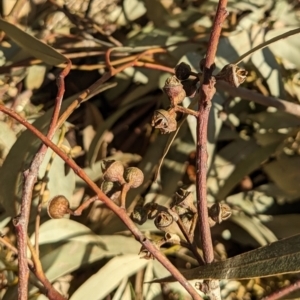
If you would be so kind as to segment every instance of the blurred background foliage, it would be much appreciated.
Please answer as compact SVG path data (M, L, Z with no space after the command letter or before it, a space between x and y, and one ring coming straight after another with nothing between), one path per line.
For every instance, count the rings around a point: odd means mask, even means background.
M300 218L300 119L284 112L236 97L230 97L224 90L216 90L209 122L208 143L209 164L208 173L208 199L210 204L220 201L229 204L234 214L229 220L212 228L216 256L222 260L299 232ZM217 3L213 0L33 0L24 2L18 15L8 20L71 59L74 66L67 78L63 110L75 99L77 94L95 82L106 70L104 53L111 47L119 47L111 56L112 62L154 47L164 47L166 52L146 57L144 61L172 68L180 61L188 63L199 73L199 60L204 57ZM191 299L178 284L143 284L168 273L155 261L141 260L138 256L140 245L130 235L124 224L99 202L94 203L81 216L61 219L50 219L47 214L47 201L58 194L68 197L73 209L94 195L81 179L77 178L57 155L52 162L50 150L40 170L32 206L29 236L34 240L34 224L39 201L43 202L41 226L39 232L40 256L46 275L58 290L72 300L89 299ZM194 192L195 176L194 169L196 130L194 117L189 117L180 130L164 162L157 182L153 181L155 171L168 141L168 136L160 134L150 126L154 110L169 106L161 87L170 74L159 70L143 68L128 68L108 81L107 89L83 104L71 115L62 132L58 133L53 142L63 139L59 146L72 156L94 181L100 185L102 181L101 161L106 158L119 160L129 166L137 166L144 172L145 180L144 185L128 194L127 203L129 213L141 197L148 203L152 201L165 206L169 205L175 192L181 187ZM12 108L42 131L47 128L57 90L55 79L62 70L32 56L39 44L25 42L26 47L10 40L8 31L0 45L0 91L2 104ZM230 0L228 4L229 15L224 25L216 59L217 70L237 59L240 55L266 40L300 26L300 3L296 0ZM22 185L22 174L41 143L14 120L0 113L0 230L7 240L15 245L16 239L11 220L17 214ZM250 73L243 87L266 96L270 95L298 104L300 100L300 38L296 35L273 44L247 58L242 65ZM264 279L260 278L241 281L221 280L222 299L258 299L296 279L298 275L283 275ZM1 245L0 270L0 299L17 299L17 285L16 257ZM196 266L190 252L180 247L171 247L164 250L176 267L185 268ZM164 234L149 220L139 228L154 241ZM31 278L30 299L46 299L36 288L36 279ZM7 17L16 1L2 0L1 15ZM186 98L184 104L188 106L191 100ZM46 184L41 197L42 182Z

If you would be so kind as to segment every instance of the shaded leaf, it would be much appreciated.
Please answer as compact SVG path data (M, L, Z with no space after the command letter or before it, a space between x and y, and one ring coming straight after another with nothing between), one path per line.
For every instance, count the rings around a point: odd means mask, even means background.
M277 186L281 189L287 194L291 196L296 197L300 195L300 189L299 185L300 175L299 171L300 165L300 157L296 156L294 157L290 157L282 155L276 160L270 162L266 164L263 168L270 178L275 182Z
M243 160L237 164L234 170L231 174L227 179L224 184L220 189L217 195L217 199L221 200L225 198L233 188L237 185L239 181L243 179L243 177L254 171L255 169L259 167L261 163L265 160L275 151L279 144L278 142L264 147L258 147Z
M0 18L0 29L4 31L11 39L23 49L27 51L36 58L40 59L50 65L57 65L66 62L68 59L53 48L45 44L39 40L10 23Z
M131 103L120 108L105 121L98 129L91 143L87 156L89 163L89 165L93 165L95 163L103 138L104 132L110 128L116 121L130 109L136 106L141 105L150 101L152 97L145 97L147 98L142 98L142 99L133 103Z
M162 4L161 1L155 0L146 0L142 1L144 2L147 12L146 11L147 16L153 23L155 27L160 27L164 25L165 25L167 19L168 13L168 12Z
M259 113L253 114L249 114L248 117L249 119L258 123L260 128L268 129L272 129L272 131L273 131L284 128L295 127L300 126L300 121L299 117L295 116L294 116L283 111L278 111L272 112L264 111Z

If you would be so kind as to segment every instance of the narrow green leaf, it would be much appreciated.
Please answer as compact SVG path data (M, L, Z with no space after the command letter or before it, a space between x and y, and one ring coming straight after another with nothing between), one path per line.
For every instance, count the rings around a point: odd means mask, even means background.
M35 57L41 60L50 65L58 65L67 61L68 59L60 53L53 48L49 46L37 39L31 35L25 32L14 25L0 18L0 29L4 31L15 43L23 49L28 52Z
M300 235L297 235L278 241L266 246L259 248L220 262L210 264L192 269L181 273L186 277L187 280L202 279L243 279L259 277L265 277L288 273L295 273L300 271ZM154 282L165 282L176 281L171 277L167 277L153 281Z

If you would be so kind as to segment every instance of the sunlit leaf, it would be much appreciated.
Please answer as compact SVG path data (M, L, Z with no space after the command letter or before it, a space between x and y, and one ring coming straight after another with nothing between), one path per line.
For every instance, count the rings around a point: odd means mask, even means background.
M80 300L85 299L86 295L88 295L89 300L96 300L104 298L109 293L119 285L122 279L126 276L130 276L139 270L147 265L148 261L140 259L138 255L124 255L122 256L116 257L111 260L102 268L94 275L90 277L87 281L78 288L72 296L70 300Z

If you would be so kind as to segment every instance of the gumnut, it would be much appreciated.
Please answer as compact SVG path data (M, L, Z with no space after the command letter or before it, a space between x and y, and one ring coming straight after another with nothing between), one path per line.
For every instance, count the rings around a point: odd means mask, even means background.
M125 183L124 182L123 173L124 175L124 165L119 161L109 160L105 160L104 162L103 160L102 166L103 176L104 180L112 182L118 182L121 184Z
M136 188L140 186L143 182L144 180L144 176L143 172L139 169L135 167L129 167L125 169L124 177L126 181L130 186L132 188Z
M170 101L172 107L173 106L180 104L183 101L186 96L186 94L180 81L176 76L168 77L163 88L164 91L167 95Z
M50 218L57 219L63 218L65 216L63 215L69 214L71 213L69 202L66 197L62 195L58 195L51 199L48 203L47 211Z

